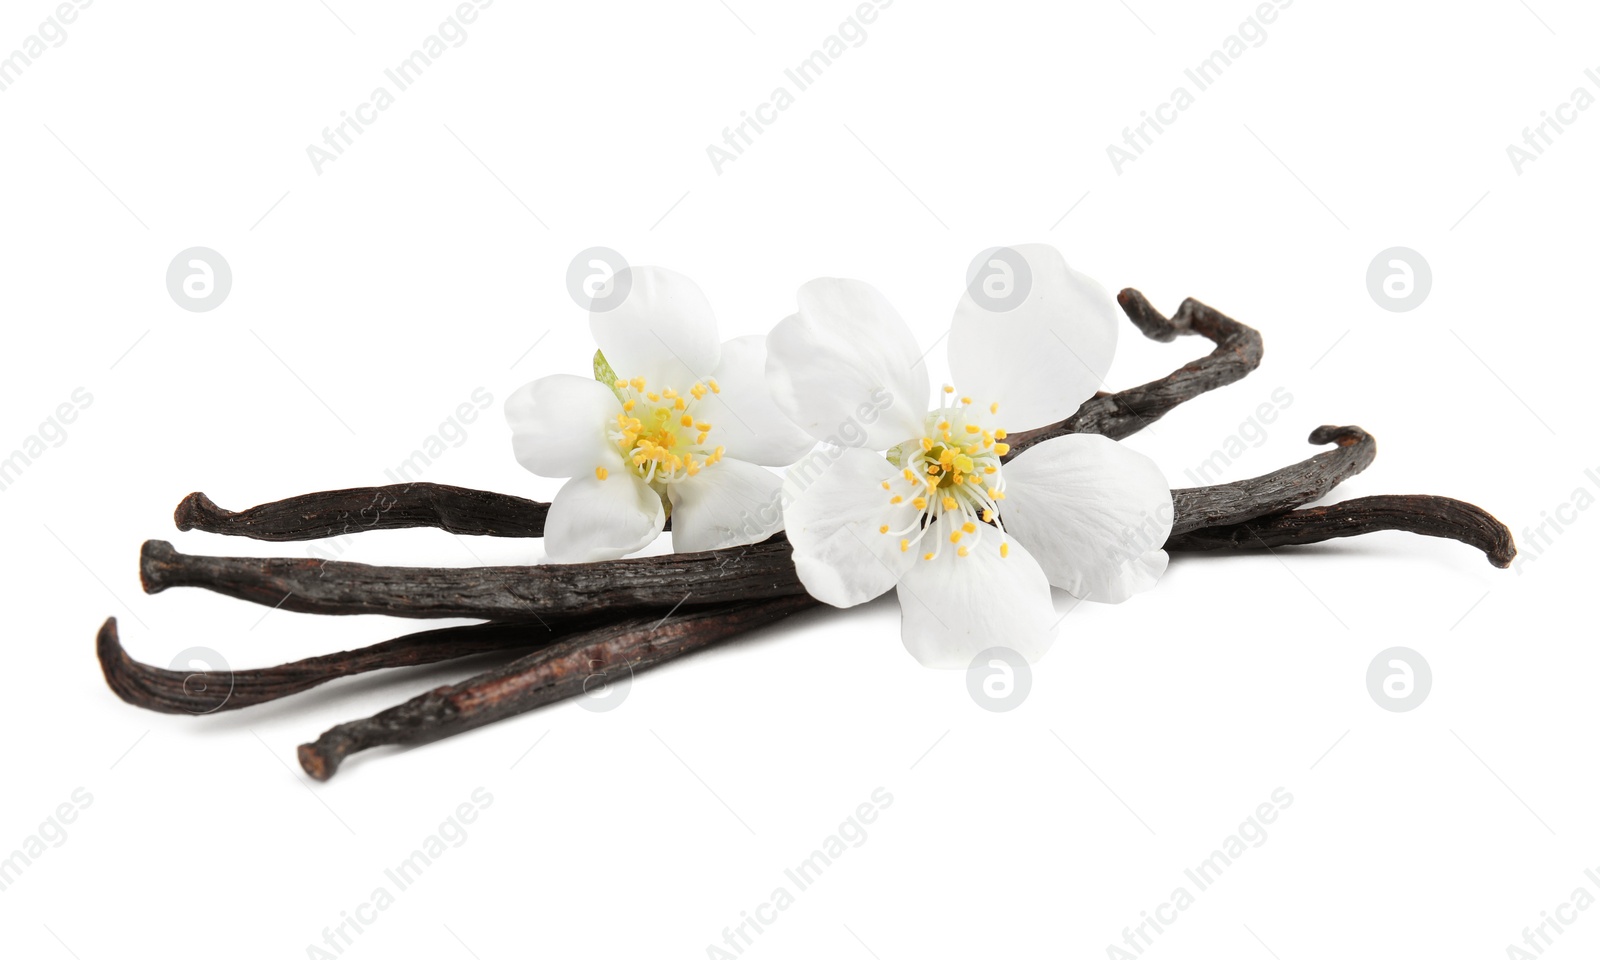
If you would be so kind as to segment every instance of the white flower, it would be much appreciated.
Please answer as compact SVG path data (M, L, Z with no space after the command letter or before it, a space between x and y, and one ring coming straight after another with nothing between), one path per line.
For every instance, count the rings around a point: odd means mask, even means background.
M546 555L554 562L587 562L619 558L647 546L662 530L670 509L673 545L677 552L703 551L759 541L781 528L780 478L764 466L785 466L800 458L814 443L777 410L764 379L765 337L748 335L719 344L714 316L701 290L689 278L658 267L633 267L626 301L606 311L590 313L591 332L616 379L608 383L577 375L551 375L520 387L504 404L517 459L536 475L569 479L551 502L545 526Z
M925 666L966 667L979 652L998 646L1012 647L1032 662L1045 653L1055 634L1051 584L1084 599L1118 603L1154 584L1168 564L1163 549L1173 519L1171 493L1162 472L1151 460L1105 437L1073 434L1038 443L1004 465L1007 432L1034 429L1066 418L1098 390L1110 365L1120 324L1115 301L1097 282L1071 269L1051 246L1029 245L1011 249L1027 261L1032 285L1020 303L1005 311L989 310L964 293L949 330L949 366L962 393L946 385L940 405L930 410L928 375L912 333L879 291L860 281L820 278L800 288L798 313L782 321L768 337L768 376L779 407L815 437L848 445L819 477L800 465L791 470L783 517L800 578L813 596L834 606L851 607L898 587L904 645ZM868 421L862 413L887 395L886 409Z

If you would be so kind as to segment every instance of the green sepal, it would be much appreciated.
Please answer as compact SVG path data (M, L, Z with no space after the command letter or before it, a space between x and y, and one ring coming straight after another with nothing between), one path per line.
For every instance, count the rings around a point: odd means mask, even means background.
M597 381L603 383L617 395L619 400L623 399L615 384L619 378L601 351L597 349L593 359L593 366L594 376Z

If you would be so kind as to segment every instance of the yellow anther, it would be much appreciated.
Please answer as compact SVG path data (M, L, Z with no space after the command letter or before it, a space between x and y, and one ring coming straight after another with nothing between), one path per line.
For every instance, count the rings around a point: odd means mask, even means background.
M954 393L954 387L950 385L944 385L942 389L944 393L949 394Z
M968 424L964 427L967 434L979 434L982 428L975 424Z
M608 477L608 470L602 466L597 466L595 472L597 479L604 482Z
M890 503L893 504L899 504L903 502L903 497L900 495L896 495L892 497Z
M976 532L976 526L973 522L969 521L962 524L962 532L970 534Z
M959 543L962 537L961 531L953 531L950 536L950 543Z
M994 435L997 440L1003 440L1007 435L1005 430L1001 429L997 429L994 431Z
M942 432L948 431L950 427L950 423L947 421L942 421L938 424L937 429Z
M988 496L992 499L998 499L1001 491L996 487L992 487L987 490Z
M882 489L887 490L891 489L891 485L889 481L885 479L881 484Z
M970 457L964 454L955 457L955 466L958 471L965 473L970 473L973 469L973 463Z
M1009 552L1009 543L1002 542L999 549L1000 555L1003 558L1007 557Z
M674 389L669 387L662 390L662 396L668 399L672 399L678 396Z
M961 397L961 403L965 405L970 405L973 401L971 397Z
M999 405L997 401L990 404L990 410L991 414L997 413Z
M924 554L923 559L929 561L934 560L935 554L931 552Z
M901 539L900 544L900 548L901 552L907 552L909 548L909 539Z
M972 485L981 485L982 482L980 477L975 474L967 477L967 482Z
M924 436L921 441L922 450L927 451L931 450L934 444L932 438Z
M927 501L925 497L920 497L920 496L913 499L912 503L914 507L920 511L925 510L927 506Z
M623 411L632 411L636 405L636 400L630 399L624 402L623 407Z
M907 468L903 471L904 478L909 481L916 481L918 478L911 469Z
M993 474L997 472L997 467L991 465L984 468L985 474Z
M969 554L969 548L966 546L959 547L957 552L959 557L967 557Z
M942 501L942 506L947 510L954 510L958 509L958 503L953 497L945 496Z
M992 522L995 515L992 509L985 508L982 513L982 520L986 523Z
M879 534L887 534L889 530L889 525L882 525L879 529Z
M697 382L690 390L695 399L702 399L705 395L707 391L704 385Z
M645 395L653 403L657 403L661 399L659 394L652 392Z
M708 379L707 382L712 392L720 394L720 388L715 379Z
M637 377L629 381L631 386L638 391L643 391L646 385L646 380L642 377Z
M625 389L629 385L627 380L618 378L620 379L615 380L613 385L615 389Z
M696 441L699 444L704 444L707 438L707 434L703 432L698 434Z
M686 409L686 401L681 397L677 397L674 401L674 410L682 411Z
M712 428L712 424L702 421L697 421L695 424L696 429L702 433L710 431Z
M690 427L694 426L694 421L692 416L686 413L680 418L681 426Z
M937 464L928 464L926 471L929 476L935 476L941 473L941 467Z
M1008 454L1010 447L1008 444L1002 443L995 443L994 450L997 456L1004 456Z

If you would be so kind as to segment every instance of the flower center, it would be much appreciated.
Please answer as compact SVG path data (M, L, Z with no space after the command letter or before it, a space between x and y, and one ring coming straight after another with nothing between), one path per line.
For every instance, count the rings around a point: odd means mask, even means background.
M902 467L902 475L897 481L884 481L883 488L890 493L890 505L898 506L908 502L918 511L915 519L901 530L880 526L879 534L899 537L901 552L920 551L924 560L936 559L948 547L964 558L981 545L986 536L999 536L998 555L1007 557L1009 549L999 515L999 502L1005 498L1000 459L1009 451L1004 430L990 426L989 418L998 412L997 402L985 408L975 407L971 397L954 398L954 388L946 385L943 404L928 415L922 438L909 440L890 451L890 461Z
M721 460L724 452L723 446L708 447L706 440L713 424L695 417L693 407L710 392L719 394L720 388L714 379L694 383L686 396L671 388L651 392L644 378L618 379L612 384L624 408L608 426L608 436L621 452L625 463L647 482L658 487L697 475L700 470ZM604 467L596 467L596 476L603 481L607 473Z

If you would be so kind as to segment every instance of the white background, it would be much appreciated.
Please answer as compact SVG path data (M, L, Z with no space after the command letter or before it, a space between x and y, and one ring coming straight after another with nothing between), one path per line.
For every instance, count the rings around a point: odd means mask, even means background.
M1576 0L1296 3L1120 175L1106 153L1254 11L1252 2L895 3L736 161L717 174L705 151L851 15L853 3L496 4L320 176L305 153L454 10L449 2L126 5L101 0L0 94L0 264L6 333L0 449L22 444L80 386L93 403L3 494L6 629L0 855L22 844L79 787L93 802L0 896L6 955L92 959L129 955L302 957L480 786L494 803L343 955L702 957L880 786L895 799L853 847L748 947L745 957L1103 956L1280 786L1294 804L1144 955L1152 957L1496 957L1569 898L1600 859L1594 792L1596 656L1588 602L1600 515L1563 510L1600 466L1592 422L1597 109L1588 110L1519 175L1505 151L1600 68L1600 12ZM563 704L428 747L361 754L326 786L305 779L293 751L321 731L473 672L460 665L347 680L280 703L198 719L137 712L104 688L91 641L110 614L134 657L164 666L184 647L212 646L236 666L271 664L396 637L417 624L294 615L190 590L143 596L135 559L144 538L169 539L188 552L304 556L311 545L226 540L172 529L171 508L193 489L235 508L315 489L379 483L480 386L496 403L424 478L547 499L556 489L513 461L498 404L527 379L586 368L593 345L563 280L574 253L598 243L696 277L718 310L724 336L763 332L792 309L795 287L820 274L871 279L931 346L944 331L970 259L987 245L1047 241L1108 287L1138 286L1166 311L1192 294L1264 332L1268 359L1247 381L1190 403L1133 440L1180 486L1281 387L1294 403L1223 479L1242 479L1305 457L1316 425L1358 423L1379 438L1378 462L1334 495L1438 492L1486 505L1519 533L1560 511L1578 520L1518 572L1497 571L1462 544L1391 534L1256 557L1177 557L1159 588L1124 605L1073 611L1021 709L996 716L973 705L961 674L922 670L900 647L892 598L849 613L824 610L639 678L611 713ZM535 561L540 545L407 530L352 540L345 558L416 565ZM211 313L180 311L163 285L173 255L197 244L221 250L235 273L231 297ZM1411 714L1380 711L1364 684L1369 661L1399 643L1432 662L1433 695ZM1395 244L1417 249L1433 266L1433 293L1416 311L1391 313L1367 294L1368 262ZM1207 342L1147 343L1129 325L1110 382L1119 388L1159 376L1208 350ZM0 55L36 31L52 4L17 0L0 11ZM1547 950L1576 958L1600 949L1600 909L1590 909Z

